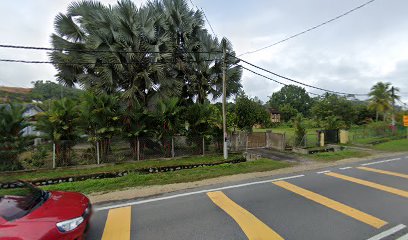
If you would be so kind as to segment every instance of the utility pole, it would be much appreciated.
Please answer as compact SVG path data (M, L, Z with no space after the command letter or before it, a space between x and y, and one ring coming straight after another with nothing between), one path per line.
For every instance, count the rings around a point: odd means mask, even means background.
M395 124L396 126L395 117L395 89L393 85L391 89L392 95L392 124L391 122L392 128L392 132L395 133Z
M224 40L222 44L223 50L223 99L222 104L223 124L223 151L224 159L227 159L228 157L227 140L228 138L226 124L226 43Z

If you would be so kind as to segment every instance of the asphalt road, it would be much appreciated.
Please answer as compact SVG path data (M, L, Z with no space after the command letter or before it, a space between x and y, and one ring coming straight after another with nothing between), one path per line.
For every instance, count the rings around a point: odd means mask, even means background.
M179 240L206 239L258 239L308 239L369 240L389 239L408 240L408 187L408 155L390 158L373 160L368 162L352 164L291 175L276 176L272 179L265 178L242 182L231 185L220 185L161 195L155 197L130 201L109 203L97 206L91 224L88 239L120 240L131 239L141 240L172 239Z

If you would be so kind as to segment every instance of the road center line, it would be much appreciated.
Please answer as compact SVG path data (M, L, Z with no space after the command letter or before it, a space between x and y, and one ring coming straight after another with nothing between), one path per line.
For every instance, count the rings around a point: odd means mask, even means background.
M94 209L94 211L98 211L107 210L115 208L125 207L135 205L165 200L177 198L181 197L194 195L204 193L224 190L237 188L254 185L268 183L276 181L287 180L303 177L306 175L297 175L293 176L279 178L261 181L252 182L241 184L233 185L217 188L203 190L179 194L163 197L143 200L114 205L97 208Z
M401 158L393 158L395 159L391 159L379 161L373 162L362 164L360 165L363 166L367 166L376 164L389 162L401 160Z
M406 228L406 226L402 224L401 224L392 228L380 233L379 234L372 237L366 240L380 240L393 234L405 228Z
M102 238L102 240L128 240L130 239L131 217L131 207L125 207L123 208L111 209L108 214Z
M363 185L369 187L387 192L398 195L403 197L408 198L408 192L406 191L387 186L368 181L352 177L336 173L330 172L332 173L326 173L327 176L331 176L337 178L351 182Z
M406 174L399 173L395 172L388 171L377 169L365 167L357 167L357 169L373 172L387 175L395 176L408 179L408 175Z
M283 240L283 238L255 216L237 204L229 198L223 193L219 191L215 192L211 192L207 193L208 197L220 208L233 218L241 228L249 240Z
M346 205L321 195L302 188L285 181L279 181L272 183L287 190L302 196L308 199L325 206L329 208L344 214L350 217L367 224L373 227L378 229L382 227L387 224L387 222L368 214Z

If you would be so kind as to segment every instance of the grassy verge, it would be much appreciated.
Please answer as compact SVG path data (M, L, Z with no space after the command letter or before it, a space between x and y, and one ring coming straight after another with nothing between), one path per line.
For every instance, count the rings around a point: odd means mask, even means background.
M387 142L383 143L373 146L374 149L382 151L388 151L392 152L397 151L397 152L402 151L408 151L408 139L402 139L398 140L394 140Z
M136 173L130 174L124 177L93 180L89 180L78 182L57 184L44 187L44 189L49 190L75 191L85 193L104 192L123 189L131 187L168 184L175 183L189 182L212 178L243 173L267 171L292 166L288 163L275 161L267 159L260 159L260 160L235 164L225 164L209 167L204 167L193 169L171 172L152 174L140 174Z
M98 167L86 168L74 168L51 170L41 170L33 172L21 173L13 173L8 175L4 174L0 174L0 181L6 181L11 177L15 179L27 180L46 179L61 177L68 177L75 176L98 173L113 172L117 172L121 171L130 170L144 169L152 167L166 167L183 165L215 163L224 162L222 156L217 155L215 156L199 156L176 159L166 160L149 160L134 162L124 163L120 163L102 166ZM232 155L228 160L233 160L239 157L239 155Z
M370 156L370 153L362 151L348 150L343 150L345 151L329 152L319 153L308 156L310 159L318 161L335 161L343 159L352 158L360 158Z

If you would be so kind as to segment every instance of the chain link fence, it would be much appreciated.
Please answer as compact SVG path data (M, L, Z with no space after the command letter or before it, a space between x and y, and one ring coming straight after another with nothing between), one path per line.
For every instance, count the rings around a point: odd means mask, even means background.
M353 144L376 144L384 142L395 139L399 139L406 138L407 136L407 132L406 128L401 126L398 126L393 129L391 127L387 128L371 129L367 128L361 129L352 129L350 132L350 139Z
M187 156L207 155L222 152L222 141L213 136L178 136L165 137L158 139L144 137L128 140L121 138L114 138L101 140L97 142L89 142L86 136L76 141L66 140L61 140L56 142L48 141L38 141L18 157L24 169L53 168L59 167L111 163L116 163L132 161L139 161L153 159L166 159Z

